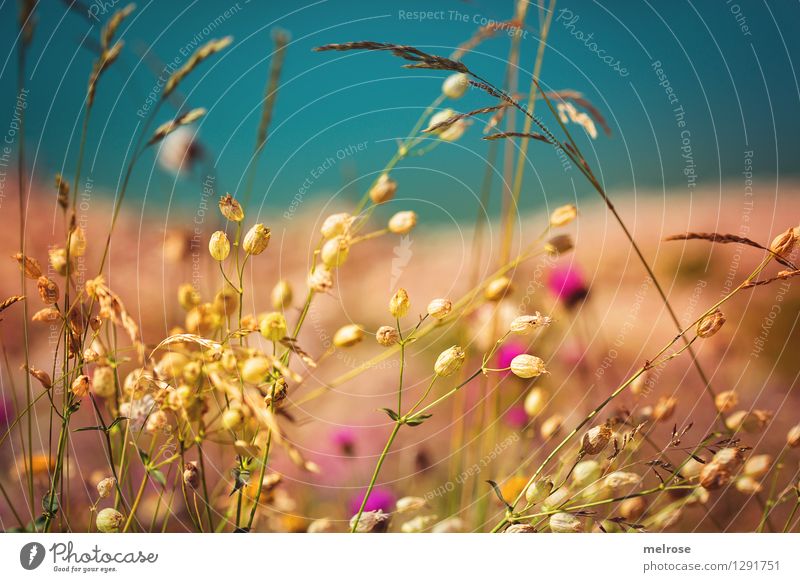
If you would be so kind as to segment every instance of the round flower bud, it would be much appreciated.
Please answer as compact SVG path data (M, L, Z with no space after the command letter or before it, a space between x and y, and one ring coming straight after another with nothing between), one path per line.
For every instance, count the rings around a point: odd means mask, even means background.
M451 99L459 99L464 95L469 85L469 83L467 75L463 73L454 73L447 77L443 83L442 88L442 93L447 97Z
M485 298L490 301L498 301L504 297L508 292L512 290L512 282L508 277L502 276L489 282L484 291Z
M602 468L599 462L592 460L585 460L576 464L572 474L572 478L576 486L581 487L585 487L598 480L602 475Z
M105 508L98 512L96 519L96 525L98 530L103 533L117 533L124 522L124 516L118 511L113 508Z
M540 502L547 498L551 494L554 484L548 480L537 480L530 485L526 490L525 495L527 502L532 505Z
M755 479L760 479L768 473L773 463L773 457L768 454L752 455L745 463L743 469L744 474Z
M564 420L562 415L558 414L554 414L546 419L541 425L540 432L542 439L547 440L556 436L561 430Z
M243 240L242 247L247 254L254 255L259 255L268 247L271 237L271 230L261 223L259 223L251 227L245 235Z
M406 234L412 230L417 224L417 214L412 211L402 211L394 214L390 219L388 223L388 227L389 231L395 234Z
M612 435L611 428L606 424L602 425L596 426L584 433L582 440L582 452L591 455L597 454L603 451L609 443Z
M376 340L381 346L388 347L397 343L400 339L399 333L394 327L388 326L381 326L376 333Z
M320 231L324 238L329 239L338 236L347 234L351 225L355 219L348 213L337 213L327 217L322 224Z
M282 310L291 305L292 297L293 296L292 289L288 281L282 279L273 287L271 294L271 300L273 308L277 310Z
M285 317L280 312L271 312L264 316L260 322L260 332L263 337L273 342L277 342L285 337L287 333L287 325Z
M369 196L373 203L378 204L385 203L393 198L397 189L397 182L390 178L389 175L384 173L378 179L369 191Z
M738 403L738 397L734 390L719 392L715 398L715 406L720 413L725 413L735 408Z
M430 302L427 307L427 313L434 319L440 320L449 315L452 310L452 304L450 300L442 298L437 298Z
M410 307L409 297L407 291L403 288L399 288L389 301L389 311L393 317L398 318L398 319L404 317L407 313Z
M787 436L787 443L789 447L795 448L800 447L800 424L794 426L788 431Z
M546 405L549 398L547 391L540 387L534 387L527 394L524 401L524 409L526 413L530 418L534 418L540 414Z
M107 477L98 482L97 486L96 486L98 494L101 499L105 499L109 497L113 491L116 485L116 480L112 477Z
M553 211L550 217L550 227L561 227L566 225L573 221L577 216L577 210L576 206L572 204L568 204L557 208Z
M69 253L70 257L80 257L85 254L87 246L87 241L85 232L83 228L78 225L72 232L69 238Z
M200 484L200 477L199 470L195 462L189 462L185 464L183 475L183 480L186 485L194 489L198 488Z
M244 212L239 202L232 197L230 193L226 193L226 195L220 198L219 207L221 214L227 219L234 222L241 222L244 218Z
M354 346L363 340L364 334L362 328L354 324L349 324L338 329L334 335L333 340L333 344L337 347L341 348Z
M58 302L60 295L59 287L55 282L44 276L40 276L37 281L37 287L41 300L47 305L52 305Z
M644 513L646 509L646 500L642 497L635 497L624 500L619 506L619 515L630 522L634 522L640 518Z
M714 311L704 316L698 323L696 327L697 336L701 338L707 338L716 334L726 321L725 317L719 309L715 309Z
M452 346L440 354L435 363L434 370L437 376L446 377L451 375L460 369L464 362L466 355L462 348L458 346Z
M510 366L512 372L515 376L526 379L536 377L546 372L545 365L542 359L532 355L526 354L520 354L512 359Z
M229 408L222 414L221 423L224 429L229 430L234 430L240 426L244 419L243 414L241 409L237 407L238 408Z
M230 242L224 231L215 231L212 235L209 241L209 251L212 257L213 258L218 261L222 261L226 259L230 252Z
M88 393L90 388L90 382L88 376L84 375L80 375L73 381L71 387L71 391L77 399L81 399L85 397Z
M253 384L261 384L265 379L272 366L271 361L265 357L261 356L254 356L256 357L249 358L243 363L241 371L241 376L244 381Z
M798 241L798 237L793 227L789 229L774 239L770 246L770 251L779 257L786 258L791 254Z
M112 398L116 392L115 379L114 370L109 366L97 366L93 373L91 385L92 392L99 397L104 398Z
M391 517L379 509L375 511L363 512L359 520L357 515L353 516L350 521L350 529L356 526L355 531L358 533L385 533L388 529ZM358 522L356 527L357 519Z
M321 250L320 256L324 264L329 268L333 268L342 265L346 261L349 254L350 244L346 237L340 235L326 241Z
M561 512L551 515L549 522L550 528L553 533L580 533L584 531L582 522L576 517L569 513Z

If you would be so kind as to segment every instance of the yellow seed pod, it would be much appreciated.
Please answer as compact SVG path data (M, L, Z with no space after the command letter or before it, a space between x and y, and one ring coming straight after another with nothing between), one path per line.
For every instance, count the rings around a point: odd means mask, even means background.
M737 394L732 390L731 390L718 393L715 398L715 406L720 413L726 413L728 412L737 406L739 400Z
M417 225L417 214L412 211L401 211L393 215L388 222L388 227L389 231L395 234L406 234L412 230Z
M510 365L511 371L515 376L526 379L530 378L537 377L546 372L545 363L541 358L527 354L520 354L513 358Z
M201 298L194 285L187 283L181 285L178 289L178 301L182 308L188 311L200 304Z
M378 204L385 203L393 198L397 190L397 183L387 174L383 173L369 191L369 196L373 203Z
M350 347L355 345L363 340L364 334L362 328L354 324L349 324L338 329L334 335L333 339L333 343L337 348Z
M464 95L469 86L469 81L467 75L463 73L454 73L447 77L443 83L442 88L442 93L447 97L451 99L459 99Z
M449 299L441 298L437 298L430 302L427 307L427 313L433 318L439 320L443 319L449 315L452 310L452 303Z
M286 336L287 332L287 325L286 320L283 314L278 312L272 312L267 314L261 319L259 327L261 335L272 342L278 342Z
M340 235L326 241L321 250L320 255L322 261L329 269L340 266L345 263L348 257L350 248L350 243L346 237Z
M435 363L434 370L437 376L446 377L451 375L460 369L464 362L466 355L463 349L459 346L452 346L440 354Z
M81 226L77 226L72 232L69 238L69 253L70 257L80 257L85 254L87 247L87 241L85 231Z
M272 305L275 310L282 310L291 306L293 294L292 289L288 281L281 279L274 287L271 293L271 299Z
M707 338L716 334L726 321L724 314L719 309L715 309L714 311L704 316L698 323L696 327L697 336L701 338Z
M403 288L399 288L389 301L389 310L392 316L396 318L401 318L406 315L410 307L409 297L407 291Z
M114 369L109 366L97 366L93 373L91 385L92 392L97 396L103 398L110 398L114 396L116 392Z
M538 416L542 411L546 405L549 398L548 392L544 389L540 387L534 387L527 393L524 403L524 409L527 415L531 418Z
M256 356L248 359L243 364L241 370L242 379L246 382L253 384L259 384L265 381L267 375L272 368L272 364L270 360L262 356Z
M571 204L565 205L557 208L551 213L550 220L550 227L562 227L567 225L573 221L577 216L577 209L575 205Z
M251 227L245 235L243 240L242 247L247 254L254 255L258 255L264 252L268 246L271 238L271 230L262 224L258 223Z
M230 243L225 231L215 231L210 238L209 243L209 252L213 259L221 262L227 258L230 252Z
M244 212L242 207L236 199L232 197L230 193L226 193L226 195L220 198L219 207L221 214L227 219L234 222L241 222L244 218Z
M512 281L508 277L502 276L489 282L484 291L485 298L490 301L498 301L513 289Z
M376 340L381 346L388 347L398 342L400 338L398 331L393 326L381 326L376 333Z
M338 213L329 216L324 220L320 230L321 233L324 238L329 239L342 235L348 234L350 227L355 219L349 213Z
M226 430L235 430L243 423L244 417L240 408L230 408L223 413L221 420L222 427Z
M123 525L125 520L123 514L113 508L104 508L98 512L96 519L96 525L98 530L102 533L117 533Z

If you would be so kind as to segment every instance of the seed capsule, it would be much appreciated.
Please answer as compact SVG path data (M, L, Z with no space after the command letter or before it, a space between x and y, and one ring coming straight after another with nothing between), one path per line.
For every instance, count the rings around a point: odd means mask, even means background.
M87 247L87 241L85 232L83 228L78 225L72 232L69 238L69 253L70 257L80 257L85 254Z
M552 438L560 432L563 425L564 417L559 414L554 414L545 420L541 425L540 432L542 439L547 440Z
M341 348L354 346L363 340L364 334L362 328L354 324L349 324L338 329L334 335L333 342L334 345Z
M397 190L397 182L396 182L388 176L390 175L383 173L369 191L369 196L373 203L378 204L385 203L393 198Z
M278 342L286 336L287 332L287 325L286 320L282 313L276 312L270 312L260 321L260 332L263 337L273 342Z
M389 310L392 316L398 319L404 317L407 313L410 307L409 297L407 291L403 288L399 288L389 301Z
M108 477L103 479L98 483L96 488L101 499L105 499L109 497L113 491L116 485L116 480L112 477Z
M124 522L124 516L118 511L113 508L106 508L99 511L96 520L96 525L98 530L103 533L117 533Z
M226 195L220 198L219 207L221 214L227 219L234 222L241 222L244 218L244 212L240 204L236 199L232 197L230 193L226 193Z
M82 399L89 393L90 383L88 376L84 375L80 375L73 381L71 387L71 391L77 399Z
M396 509L398 513L411 513L419 510L426 506L426 502L424 498L407 496L400 499L396 502Z
M677 399L673 397L661 396L654 407L652 417L654 421L667 421L673 414L677 403Z
M743 469L744 474L755 479L760 479L768 473L773 463L773 455L765 454L751 456L745 463Z
M715 398L715 406L720 413L725 413L735 408L738 403L738 395L732 390L731 390L718 393Z
M112 398L116 392L115 379L114 370L109 366L98 366L94 369L91 386L93 393L102 398Z
M518 377L527 379L537 377L546 372L545 363L541 358L527 354L520 354L512 359L510 366L512 373Z
M25 277L29 279L36 280L42 276L42 270L37 260L28 256L24 256L18 252L11 256L19 263L20 268L24 274Z
M412 230L417 224L417 214L412 211L401 211L393 215L388 222L388 227L389 231L395 234L406 234Z
M58 302L60 294L58 285L54 281L44 276L38 277L37 284L38 290L41 300L47 305L52 305Z
M606 424L594 427L589 430L583 435L582 444L582 452L591 455L597 454L603 451L610 441L612 434L611 428Z
M554 484L548 480L537 480L526 489L525 496L528 503L532 505L540 502L547 498L551 494Z
M578 518L573 515L568 513L561 512L551 515L549 522L550 528L553 533L580 533L584 531L583 524Z
M243 240L242 247L247 254L254 255L258 255L264 252L268 246L271 238L271 230L260 223L258 223L251 227L245 235Z
M787 443L789 447L795 448L800 447L800 424L793 426L788 432L787 435Z
M185 464L183 475L183 480L186 485L196 490L200 484L200 477L199 470L195 462L189 462Z
M435 319L440 320L448 316L452 310L452 304L450 300L442 298L438 299L435 299L430 302L427 307L427 313Z
M489 282L484 291L485 298L490 301L498 301L503 298L506 294L512 290L512 281L507 277L501 276Z
M215 231L212 235L209 241L209 252L214 260L221 261L225 260L228 256L230 252L230 242L224 231Z
M629 521L634 521L639 519L644 513L646 509L646 500L642 497L634 497L625 500L619 504L619 514L625 519Z
M55 272L62 276L65 276L67 271L67 256L66 249L58 247L57 248L53 248L48 251L49 261L51 266Z
M527 415L531 418L537 417L542 411L546 405L549 398L549 395L546 390L540 387L534 387L527 394L524 401L524 409Z
M718 309L716 309L702 318L698 323L696 329L697 336L701 338L707 338L716 334L726 321L724 314Z
M338 213L329 216L325 219L321 227L320 231L323 237L329 239L336 236L348 234L351 225L355 219L349 213Z
M349 254L350 244L346 237L340 235L326 241L321 250L320 256L324 264L331 269L342 265L347 259Z
M529 335L532 331L538 327L544 327L549 325L553 322L550 317L541 315L541 314L537 312L532 315L522 315L513 319L509 327L510 331L518 335Z
M447 97L451 99L460 99L464 94L469 86L468 77L463 73L454 73L447 77L443 83L442 88L442 93Z
M572 479L577 487L586 487L601 478L603 469L599 462L592 460L585 460L576 464L572 474Z
M229 430L234 430L241 425L244 419L242 411L240 408L230 408L224 412L221 419L221 423L224 429Z
M434 370L437 376L446 377L451 375L460 369L464 362L466 355L462 348L458 346L452 346L440 354L435 363Z
M376 340L381 346L388 347L398 342L400 338L398 331L394 327L388 326L381 326L376 333Z
M307 283L310 289L317 293L327 293L333 288L333 277L330 270L323 266L319 266L314 269L314 271L308 276Z
M259 384L265 381L267 375L273 364L266 358L262 356L255 356L246 360L242 365L241 374L243 380L251 384Z
M272 305L275 310L281 310L290 306L292 301L293 294L292 289L288 281L281 279L274 287L271 293L271 299Z
M550 217L550 226L555 228L565 226L574 220L577 216L577 210L576 206L572 204L568 204L557 208L553 211Z
M798 237L793 227L789 229L774 239L770 246L770 251L779 256L785 258L791 255L798 241Z
M390 521L390 515L384 513L379 509L375 511L363 512L358 520L358 524L355 530L358 533L385 533L388 529ZM351 517L350 525L351 530L356 523L358 515Z

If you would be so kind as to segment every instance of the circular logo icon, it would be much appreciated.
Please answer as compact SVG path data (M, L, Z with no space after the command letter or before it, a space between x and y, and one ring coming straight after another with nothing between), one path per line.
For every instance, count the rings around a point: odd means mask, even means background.
M41 565L45 557L45 549L43 545L37 542L30 542L23 546L20 552L20 562L23 568L27 570L33 570Z

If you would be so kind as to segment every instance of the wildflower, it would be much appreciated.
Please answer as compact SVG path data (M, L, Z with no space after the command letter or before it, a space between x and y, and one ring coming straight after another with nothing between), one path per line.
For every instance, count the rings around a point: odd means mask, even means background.
M738 403L738 395L732 390L728 391L724 391L717 394L715 398L715 406L720 413L726 413L733 409Z
M528 503L532 505L540 502L547 498L552 492L554 485L552 481L541 479L535 481L526 489L525 496Z
M320 293L326 293L332 289L333 285L333 280L331 272L326 267L318 266L310 274L307 281L309 288L315 292Z
M20 268L24 274L25 277L29 279L36 280L42 276L42 270L37 260L28 256L24 256L18 252L11 256L19 263Z
M241 409L237 407L233 407L226 410L223 414L221 420L222 427L226 430L235 430L242 424L244 417Z
M527 426L529 422L529 418L525 410L524 406L511 406L504 416L504 421L511 427L518 430Z
M511 340L503 344L498 351L496 360L497 362L496 367L503 370L509 368L513 359L517 356L525 353L526 345L523 344L517 341Z
M334 335L333 342L335 346L340 348L347 347L352 347L363 340L364 334L362 328L354 324L349 324L338 329Z
M388 227L389 231L395 234L406 234L412 230L417 224L417 214L412 211L402 211L394 214L390 219L388 223Z
M419 510L426 506L426 502L424 498L407 496L400 499L396 502L396 511L401 514L406 513L411 513Z
M215 231L212 235L209 241L209 251L212 257L213 258L218 261L224 261L228 256L230 252L230 242L224 231Z
M534 387L527 394L524 401L524 410L530 418L534 418L540 414L544 408L549 398L547 391L540 387Z
M371 491L364 508L364 512L370 512L379 511L388 513L394 510L396 499L393 493L387 489L380 487L376 487ZM351 498L349 506L351 514L357 514L366 495L366 491Z
M69 240L69 255L72 257L80 257L85 254L87 246L87 241L85 231L81 226L77 226L71 233Z
M58 285L50 279L44 276L40 276L37 281L38 292L42 301L47 305L52 305L58 302L60 294Z
M124 522L124 516L118 511L113 508L105 508L98 512L96 519L96 525L98 530L103 533L117 533Z
M546 419L542 424L540 428L540 434L543 440L547 440L552 438L560 432L563 425L564 417L559 414L554 414Z
M426 131L430 132L438 136L441 140L450 142L458 140L464 133L468 126L467 122L463 119L459 119L450 124L431 131L433 127L457 115L452 109L445 109L431 116L428 127Z
M381 346L388 347L396 343L401 339L398 332L393 326L381 326L376 333L376 340Z
M97 491L101 499L105 499L109 497L113 491L116 485L116 480L112 477L108 477L101 480L97 485Z
M272 366L271 361L265 357L261 356L254 356L256 357L249 358L243 363L241 371L241 376L244 381L253 384L261 384L265 379Z
M228 193L219 199L219 208L222 215L228 220L234 222L241 222L245 217L243 209L239 202Z
M447 97L451 99L458 99L462 97L469 86L468 77L462 73L454 73L447 77L443 83L442 88L442 93Z
M575 265L570 264L565 266L556 267L550 271L547 283L550 291L555 297L564 303L565 307L571 309L575 307L588 296L588 289L583 276Z
M65 277L67 270L67 256L66 249L60 247L56 247L48 250L48 255L50 264L54 271L60 275Z
M289 282L282 278L274 287L271 293L271 299L272 305L275 310L283 310L291 305L293 293Z
M111 398L116 393L115 376L113 368L109 366L97 366L94 370L91 384L92 392L99 397L104 398Z
M347 238L340 235L328 240L323 246L321 250L320 256L323 262L328 268L332 268L340 266L346 261L349 254L350 244Z
M84 375L80 375L72 382L71 387L71 391L77 399L82 399L88 394L90 386L90 381L88 376Z
M442 298L431 300L427 307L427 313L433 318L439 320L444 319L452 310L452 304L450 300Z
M347 213L338 213L329 216L325 219L320 230L321 233L324 238L329 239L338 236L348 234L351 225L355 219L354 217Z
M243 240L242 247L247 254L252 255L259 255L268 247L271 236L270 229L259 223L251 227L245 235Z
M746 475L757 479L766 475L769 471L773 463L773 455L765 454L751 456L745 463L742 472Z
M466 355L462 348L458 346L452 346L440 354L435 363L434 370L437 376L446 377L451 375L460 369L464 362Z
M200 477L199 470L195 462L189 462L185 464L183 475L183 480L186 485L196 490L200 484Z
M592 428L583 434L582 445L582 452L589 455L597 454L603 451L610 441L612 434L611 428L606 423Z
M726 321L725 315L718 309L715 310L701 318L696 327L696 333L699 338L707 338L716 334Z
M789 229L774 239L770 245L770 251L776 255L783 258L790 256L798 241L798 236L794 228L789 228Z
M410 307L409 297L407 291L403 288L399 288L391 298L389 304L389 311L394 318L398 319L404 317L407 313Z
M599 462L592 460L585 460L576 464L572 473L572 478L576 486L580 487L584 487L598 480L602 475L602 468Z
M800 447L800 424L794 426L788 431L787 436L787 443L789 447L795 448Z
M552 228L565 226L572 222L577 216L577 209L575 205L571 204L566 204L568 205L561 206L555 209L551 214L549 223Z
M261 319L260 326L260 332L263 337L273 342L278 342L286 336L287 330L287 325L286 320L283 314L278 312L271 312Z
M550 516L549 522L550 528L553 533L580 533L584 531L582 522L572 514L563 512L559 512Z
M545 365L542 359L532 355L526 354L520 354L513 359L510 365L511 372L518 377L526 379L536 377L546 372Z
M369 196L373 203L378 204L385 203L393 198L397 190L397 182L390 178L388 174L383 173L369 191Z
M349 427L342 427L332 433L331 438L333 443L344 455L349 457L354 455L356 443L357 440L355 431Z
M502 276L491 280L485 288L484 293L485 298L490 301L498 301L513 289L512 282L508 277Z
M548 326L552 323L552 319L549 317L541 315L538 311L534 315L522 315L515 318L510 325L510 331L518 335L529 335L535 328Z
M365 511L360 517L356 526L357 514L352 517L350 521L351 530L354 526L357 533L385 533L388 529L390 521L390 515L385 514L381 509L374 511Z

